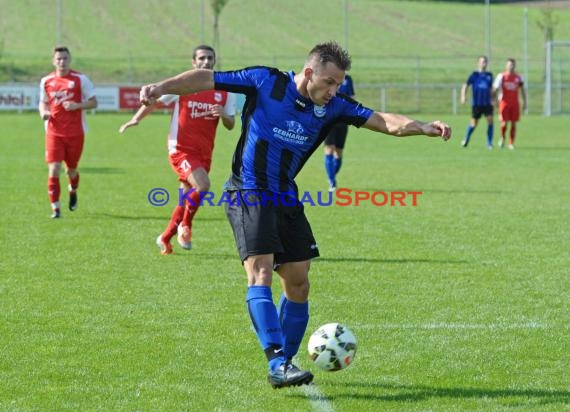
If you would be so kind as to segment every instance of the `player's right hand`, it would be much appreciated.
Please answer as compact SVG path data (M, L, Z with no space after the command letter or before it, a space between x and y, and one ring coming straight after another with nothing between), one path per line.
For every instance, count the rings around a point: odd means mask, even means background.
M141 88L139 96L140 102L142 104L146 106L148 106L154 103L159 96L160 98L160 94L156 94L157 85L153 84L149 84L151 85L146 85Z

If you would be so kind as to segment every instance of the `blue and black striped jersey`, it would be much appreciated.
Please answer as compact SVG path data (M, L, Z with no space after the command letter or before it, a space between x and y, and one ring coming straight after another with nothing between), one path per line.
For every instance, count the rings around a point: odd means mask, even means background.
M332 125L339 122L361 127L373 113L372 109L366 107L342 94L338 94L323 106L318 106L297 91L293 72L282 72L277 69L266 67L252 67L241 70L214 73L215 89L245 94L246 98L242 113L242 131L233 157L232 174L225 186L225 190L252 189L264 189L275 193L298 192L294 179L310 156L323 141Z
M491 105L492 97L492 93L493 77L492 73L488 72L484 72L474 71L469 77L466 83L472 88L472 106L486 106Z

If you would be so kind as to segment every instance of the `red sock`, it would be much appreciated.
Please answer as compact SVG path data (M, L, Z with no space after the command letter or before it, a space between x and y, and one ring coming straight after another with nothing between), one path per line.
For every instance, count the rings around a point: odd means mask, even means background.
M177 228L183 217L185 208L177 205L174 210L171 218L170 222L165 231L162 235L163 240L168 242L177 232Z
M200 192L194 191L188 196L192 200L192 204L190 201L187 202L184 210L184 214L182 220L182 225L191 228L192 226L192 221L194 217L197 212L200 205Z
M57 202L59 201L60 193L60 184L59 177L48 177L48 193L49 199L52 204Z
M506 134L507 126L506 124L502 125L501 124L500 130L501 134L501 138L503 138L504 139Z
M509 143L512 145L514 144L514 142L516 134L516 124L513 122L512 124L511 122L510 137Z
M69 177L69 184L71 187L71 191L74 191L78 189L79 182L80 176L78 172L76 175L77 176L73 178Z

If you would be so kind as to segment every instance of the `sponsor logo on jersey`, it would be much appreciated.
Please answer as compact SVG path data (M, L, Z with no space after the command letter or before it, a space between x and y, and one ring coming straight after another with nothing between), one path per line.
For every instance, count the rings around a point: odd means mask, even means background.
M215 104L204 102L189 100L187 103L187 107L190 109L189 112L190 117L194 119L199 118L205 118L209 120L213 120L218 119L212 116L212 112Z
M73 100L74 96L74 92L69 92L66 90L62 90L58 91L50 91L49 94L52 99L53 99L54 104L58 105L64 102L64 101Z
M314 115L319 118L321 118L325 116L326 114L326 110L325 106L322 106L314 105Z
M287 123L286 124L289 132L294 132L292 133L300 134L304 133L304 129L300 123L296 121L290 120L285 122Z
M279 139L286 142L298 144L302 144L306 142L309 138L308 136L304 136L305 131L303 127L299 122L292 120L285 121L287 130L282 129L278 127L274 127L273 130L274 136Z

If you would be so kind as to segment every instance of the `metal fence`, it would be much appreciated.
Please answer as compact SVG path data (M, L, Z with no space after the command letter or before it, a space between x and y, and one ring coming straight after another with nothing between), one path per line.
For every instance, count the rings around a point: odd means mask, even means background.
M461 83L383 83L375 84L355 83L356 99L368 107L384 112L393 112L409 114L433 113L452 114L469 114L471 110L470 100L463 105L460 102ZM0 84L0 111L13 110L20 111L37 110L39 91L39 85L31 83ZM96 84L99 106L98 111L132 110L138 108L138 88L140 84L133 87L125 87L118 85L108 85ZM570 83L553 84L551 92L550 109L552 114L570 114ZM531 85L527 90L528 114L544 114L546 108L544 85ZM243 104L244 98L239 94L238 99L238 105ZM125 106L127 99L129 104Z
M466 105L461 105L460 100L460 92L462 85L458 84L432 83L434 84L385 83L387 84L355 84L356 98L364 104L383 112L414 113L439 113L466 114L470 113L471 108L468 94ZM570 114L570 83L553 84L551 102L552 114ZM527 113L534 114L543 114L545 106L544 85L530 85L527 89Z

